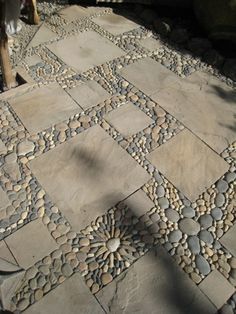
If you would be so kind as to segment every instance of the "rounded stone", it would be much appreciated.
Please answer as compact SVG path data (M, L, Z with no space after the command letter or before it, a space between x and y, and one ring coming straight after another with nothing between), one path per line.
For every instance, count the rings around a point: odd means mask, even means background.
M211 214L214 219L218 221L219 219L220 221L223 215L223 212L217 207L216 207L212 209Z
M112 238L108 240L106 244L107 247L110 252L114 252L117 251L118 247L119 249L120 243L120 239L118 238Z
M38 271L38 269L34 266L31 267L27 270L25 275L26 279L30 279L35 277Z
M94 271L94 270L98 269L99 265L97 262L94 261L90 263L89 264L88 266L90 271Z
M207 214L205 214L201 216L200 215L199 222L202 228L206 229L210 227L211 226L212 226L213 219L212 219L211 215Z
M230 266L234 269L236 269L236 257L232 257L230 261Z
M224 180L219 180L216 185L217 190L221 193L225 193L228 189L229 188L228 183Z
M168 208L165 212L165 214L168 219L169 220L173 222L178 222L179 218L180 220L179 214L178 212L170 208Z
M201 255L196 255L195 260L196 266L201 274L204 275L205 275L209 274L211 270L210 267L210 266L206 259Z
M191 272L191 277L193 281L197 284L201 282L201 278L200 275L196 274L198 273L193 272L192 274Z
M159 197L163 197L165 194L165 190L163 186L158 186L156 190L157 196Z
M232 269L230 273L230 275L235 281L236 279L236 269Z
M72 275L73 271L72 267L70 266L71 265L66 263L62 265L62 272L65 277L70 277Z
M174 230L170 232L169 237L168 237L170 242L173 243L179 242L181 240L182 236L182 234L180 230Z
M79 244L82 246L89 246L90 242L88 238L83 238L79 240Z
M35 292L34 297L35 295L35 300L37 301L41 299L43 297L43 293L44 294L42 289L37 289Z
M94 283L91 288L92 293L94 294L98 292L99 290L99 285L96 283Z
M167 198L166 197L162 197L158 199L158 203L161 208L163 209L167 209L169 206L169 202Z
M101 278L103 285L106 285L110 283L113 279L112 275L109 273L104 273L104 275L103 273Z
M198 237L196 236L189 236L187 240L188 246L190 250L193 254L199 254L200 252L200 242Z
M187 218L193 218L195 216L195 212L193 208L188 206L187 206L183 208L182 211L183 216Z
M216 206L219 207L223 206L225 202L225 196L223 194L219 193L216 195L215 202Z
M179 228L182 232L187 234L188 235L196 235L200 231L200 227L199 223L193 220L194 219L187 218L183 218L179 223Z
M18 154L21 155L25 155L33 151L34 149L34 143L27 140L24 141L18 144L17 149Z
M79 252L77 253L77 257L79 261L80 262L84 262L86 260L87 256L87 254L83 252Z
M229 183L233 182L236 178L236 173L232 172L228 172L226 175L226 179L228 183Z
M209 231L205 230L201 230L203 231L200 231L199 236L200 239L204 242L208 244L212 244L214 240L213 236L212 235Z

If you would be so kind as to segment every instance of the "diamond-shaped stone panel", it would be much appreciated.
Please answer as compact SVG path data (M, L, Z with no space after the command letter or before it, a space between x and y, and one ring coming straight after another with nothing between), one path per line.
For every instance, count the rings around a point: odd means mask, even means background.
M93 21L107 31L114 35L118 35L132 30L139 27L140 25L137 24L132 21L131 20L119 15L115 14L108 14L110 15L105 15L94 18Z
M154 122L154 121L143 112L134 105L132 103L128 103L112 111L108 114L104 118L116 129L124 136L127 137L131 136L137 133L147 127Z
M7 244L14 256L19 265L26 270L28 268L42 258L50 253L58 247L56 243L51 236L46 226L44 226L41 220L38 219L31 222L24 226L20 229L6 238L5 240Z
M228 300L232 295L235 291L235 289L227 280L218 270L214 270L200 283L199 287L202 291L219 310Z
M91 68L112 60L121 56L125 54L125 52L105 38L93 31L87 31L54 43L48 46L49 49L64 62L71 67L75 69L80 72L84 72ZM73 51L73 53L70 52Z
M98 216L117 203L122 200L142 186L150 178L147 172L139 165L99 126L95 126L81 133L72 139L30 162L30 167L43 187L65 215L75 230L78 231L85 227Z
M167 86L173 82L180 79L178 76L156 61L150 58L146 58L131 64L121 69L120 73L124 78L142 91L149 96L154 93L159 89L160 89L164 86Z
M81 112L82 110L60 86L56 83L53 83L47 86L39 88L20 96L10 100L10 104L21 120L29 132L33 134L40 132L54 125L67 119L77 113Z
M97 301L92 295L89 290L86 286L80 274L77 273L68 279L58 287L45 296L38 302L33 305L24 312L26 314L39 314L43 312L45 313L52 313L63 314L67 313L74 314L82 313L91 314L104 314L104 312L100 305Z
M151 97L163 107L167 111L180 121L204 141L213 149L220 154L229 144L235 141L236 105L236 91L227 86L210 74L200 72L196 72L186 79L179 79L172 83L162 86L156 85L156 92Z
M148 155L147 158L160 172L188 198L193 201L209 187L214 183L224 174L228 171L229 165L219 156L199 139L188 130L184 130Z
M235 225L231 227L229 231L228 231L220 238L220 242L236 257L236 225Z
M143 256L124 273L118 277L111 283L96 294L97 298L105 310L109 313L144 313L185 314L197 314L201 313L208 314L216 314L216 309L207 298L182 270L181 271L168 254L160 246Z
M73 88L67 91L76 102L85 110L92 107L97 105L101 102L105 101L106 99L110 98L110 94L104 89L95 81L91 81L84 83L80 84Z

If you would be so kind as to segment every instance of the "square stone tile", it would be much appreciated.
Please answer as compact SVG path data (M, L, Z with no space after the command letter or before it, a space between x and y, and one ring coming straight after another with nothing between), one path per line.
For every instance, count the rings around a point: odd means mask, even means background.
M131 210L132 214L138 218L144 215L145 214L155 206L154 204L144 191L140 190L138 190L122 202L123 203Z
M186 129L156 149L147 156L148 160L175 186L188 198L192 201L195 201L197 197L218 180L221 176L227 172L229 165L218 155L193 134Z
M16 264L16 262L11 252L7 246L4 240L3 240L1 241L0 242L0 259L2 259L9 262L13 264Z
M97 125L81 133L65 143L31 161L30 164L31 169L51 198L65 215L73 227L75 231L79 231L97 217L138 189L150 178L147 172L106 133L101 127Z
M133 135L141 131L147 127L155 121L152 119L134 105L131 103L127 103L112 111L105 116L105 119L116 129L125 137L128 137Z
M111 283L96 294L97 299L108 313L120 313L127 314L131 313L170 314L197 314L201 313L208 314L216 314L216 309L208 299L190 279L187 274L182 271L175 263L173 259L160 247L158 247L142 257L125 272L115 279Z
M27 269L45 256L49 254L58 247L56 243L51 236L47 228L39 218L29 223L6 238L5 237L5 241L15 258L17 262L22 268Z
M104 312L94 296L91 294L89 290L85 284L83 279L78 272L68 279L55 289L53 290L36 303L27 309L24 313L27 314L40 314L44 313L46 314L50 313L65 314L104 314Z
M235 289L228 281L218 270L213 270L199 285L199 287L202 291L210 300L216 307L218 309L220 309L228 300L232 295L235 291Z
M39 88L20 96L10 100L10 104L25 126L30 133L33 134L38 133L54 125L67 119L71 116L82 111L81 109L61 87L57 83L53 83L49 85Z
M107 62L119 57L125 54L125 52L105 38L93 31L87 31L59 41L48 45L48 48L64 62L71 67L80 72L86 71L89 69Z
M90 82L83 83L67 91L76 102L85 110L92 107L97 105L101 102L102 102L111 97L112 96L95 81L88 81Z
M6 209L6 207L10 205L10 202L8 198L6 193L3 191L1 187L0 188L0 211L4 209Z
M114 35L118 35L132 30L137 28L141 25L139 25L135 23L131 20L122 16L115 14L108 14L110 15L105 15L94 18L93 21L107 31Z
M157 90L151 98L157 102L167 111L174 116L205 142L213 149L217 152L220 153L229 146L228 145L234 141L236 137L236 91L227 86L222 82L212 76L212 75L201 72L196 72L186 79L180 79L172 84L161 86L156 86Z
M27 47L27 49L34 47L35 47L41 44L49 41L56 38L58 35L52 31L51 32L50 28L43 23L42 25L36 33L32 39Z
M162 47L162 45L160 41L151 37L143 39L139 42L141 46L151 51L153 51L157 50Z
M154 93L159 89L160 89L164 86L168 86L170 83L174 82L179 79L176 74L175 74L156 61L150 58L146 58L141 60L127 66L121 69L120 74L128 81L138 88L147 95L149 96Z
M63 18L69 23L75 20L87 17L88 15L89 17L89 12L87 8L81 6L75 5L73 5L59 11L60 16Z
M236 257L236 225L234 225L223 235L224 236L220 238L220 242Z

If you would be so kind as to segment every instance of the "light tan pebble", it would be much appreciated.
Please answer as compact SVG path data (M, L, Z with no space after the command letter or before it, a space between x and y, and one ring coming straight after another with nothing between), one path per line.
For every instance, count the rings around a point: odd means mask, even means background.
M191 279L197 284L199 284L200 283L202 279L201 280L201 276L194 272L193 271L190 275Z
M41 289L37 289L34 294L35 300L38 301L43 297L43 290Z
M42 199L44 197L45 193L45 191L41 189L37 194L36 196L38 199Z
M47 257L43 258L43 263L47 265L50 265L52 262L52 258L49 256L45 256Z
M45 225L46 225L50 222L50 218L48 216L44 216L42 220L44 224Z
M54 231L56 228L56 224L52 222L49 222L47 226L49 230L50 231Z
M61 245L67 242L67 237L64 235L61 236L61 233L57 232L59 235L56 240L57 244Z
M93 284L93 280L91 278L87 280L86 283L89 288L91 288Z
M106 285L110 283L113 279L112 275L109 273L103 273L101 278L103 285Z
M230 266L234 269L236 269L236 258L234 257L232 257L230 261Z
M61 124L57 124L55 128L56 128L57 131L62 131L62 132L67 130L68 128L67 124L65 123L59 123ZM42 139L42 143L40 143L40 145L44 145L44 141Z
M99 290L99 285L96 283L94 283L91 288L91 292L94 294L98 292Z
M83 123L88 123L92 120L91 119L89 116L85 115L83 117L82 115L79 119L80 122Z
M23 220L27 218L28 214L28 212L26 211L22 213L21 212L21 217Z
M55 251L51 253L51 257L54 259L57 259L61 257L62 253L62 251L58 249L56 250Z
M79 267L78 267L81 272L86 271L88 269L88 265L84 262L80 262L79 265Z
M214 253L212 249L208 247L205 247L206 254L211 257L211 255L212 257Z
M96 262L91 262L91 264L90 262L88 266L90 271L93 271L99 268L99 264Z
M189 274L193 272L193 267L189 266L185 266L184 269L185 272Z
M15 192L19 192L21 190L21 186L17 184L17 185L14 186L14 190Z
M90 242L88 238L83 238L79 240L79 244L82 246L89 246Z
M38 212L38 216L41 217L43 217L45 213L45 207L43 206L39 208L37 212Z
M61 224L57 226L57 231L61 233L61 234L65 234L69 231L70 227L65 225L66 224Z
M44 206L44 200L43 199L40 199L36 202L35 207L37 208L41 208L39 207Z
M71 259L75 259L76 257L76 256L75 252L69 252L71 253L67 253L65 257L66 259L66 260L70 261Z
M77 120L73 120L69 122L69 127L73 129L79 128L81 125L81 123Z
M60 284L64 282L66 278L67 277L61 276L58 278L58 283Z
M68 253L72 251L72 246L68 243L64 243L66 244L62 244L60 247L60 249L63 251L61 252Z
M76 236L76 232L72 231L69 231L66 235L68 239L74 239Z

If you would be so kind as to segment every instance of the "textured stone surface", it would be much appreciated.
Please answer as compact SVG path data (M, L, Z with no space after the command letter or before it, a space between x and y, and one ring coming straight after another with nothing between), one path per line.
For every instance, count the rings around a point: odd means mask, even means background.
M217 152L220 153L231 143L235 140L235 118L236 110L235 106L236 98L236 92L222 83L211 75L200 72L196 72L187 79L180 79L173 84L166 84L164 89L162 86L155 87L158 91L151 97L156 101L166 110L172 114Z
M171 83L175 81L177 77L174 73L164 67L164 66L150 58L146 58L125 67L119 72L126 80L130 82L146 94L150 95L157 91L156 90L162 86L167 86Z
M75 20L87 17L89 15L89 11L88 9L81 6L73 5L61 10L60 11L60 15L69 23Z
M68 65L80 72L83 72L97 65L104 63L113 59L121 56L125 54L122 50L109 41L108 39L104 38L97 33L93 31L88 31L65 39L54 43L48 46L49 49L63 61ZM73 54L69 53L74 50Z
M57 34L53 32L44 24L42 24L42 25L36 33L34 37L30 43L27 48L31 48L39 45L49 41L56 38L57 36Z
M206 314L210 313L215 314L216 309L194 284L183 271L178 268L168 254L159 246L157 249L150 252L138 260L134 265L130 267L129 271L121 275L106 287L96 294L97 298L107 312L114 313L153 313L178 314L190 313L197 314L202 313ZM175 283L173 286L173 279Z
M17 263L16 262L11 252L7 246L4 240L3 240L1 241L0 242L0 258L13 264Z
M114 14L109 14L111 15L100 16L93 19L93 21L107 31L114 35L118 35L132 30L141 26L124 17L120 15Z
M99 126L94 126L64 144L37 158L30 163L31 168L38 179L53 200L63 212L74 228L77 231L89 224L91 220L98 216L139 188L150 178L147 172L140 166Z
M52 252L57 246L56 242L54 241L49 232L40 219L31 222L8 237L5 240L7 244L14 256L16 260L21 267L26 269L32 265L40 259Z
M229 231L228 231L221 237L220 241L236 258L236 225L235 225L231 227Z
M163 145L159 147L147 156L147 159L179 189L187 197L192 201L193 201L222 175L227 171L229 167L227 163L213 151L189 131L185 130L178 134L173 138Z
M218 309L220 309L223 305L231 296L234 293L235 289L227 280L218 270L214 270L200 283L199 287L203 292L211 301L216 307Z
M47 86L36 89L28 93L10 100L11 105L22 121L29 132L33 134L42 131L47 128L68 118L73 115L82 111L80 107L68 96L58 84L54 83Z
M67 313L74 314L80 313L93 314L104 314L104 312L99 304L96 300L92 295L89 290L86 286L80 274L77 273L68 279L61 285L48 294L46 296L23 313L28 314L42 314L42 308L44 313L52 313L63 314Z
M0 188L0 211L6 209L6 208L10 203L9 198L8 200L7 194L3 191L1 187Z
M94 81L90 81L79 85L67 91L75 101L85 110L94 106L95 106L109 98L110 98L110 94L97 83Z
M0 155L3 154L5 154L7 151L6 147L2 141L1 139L0 141Z
M145 38L140 41L140 45L149 50L152 51L158 50L158 49L163 46L162 45L159 40L157 40L153 38Z
M117 131L119 131L124 137L128 137L133 135L137 133L147 127L154 122L154 121L143 112L134 105L131 103L127 103L118 108L119 109L114 110L104 117Z

